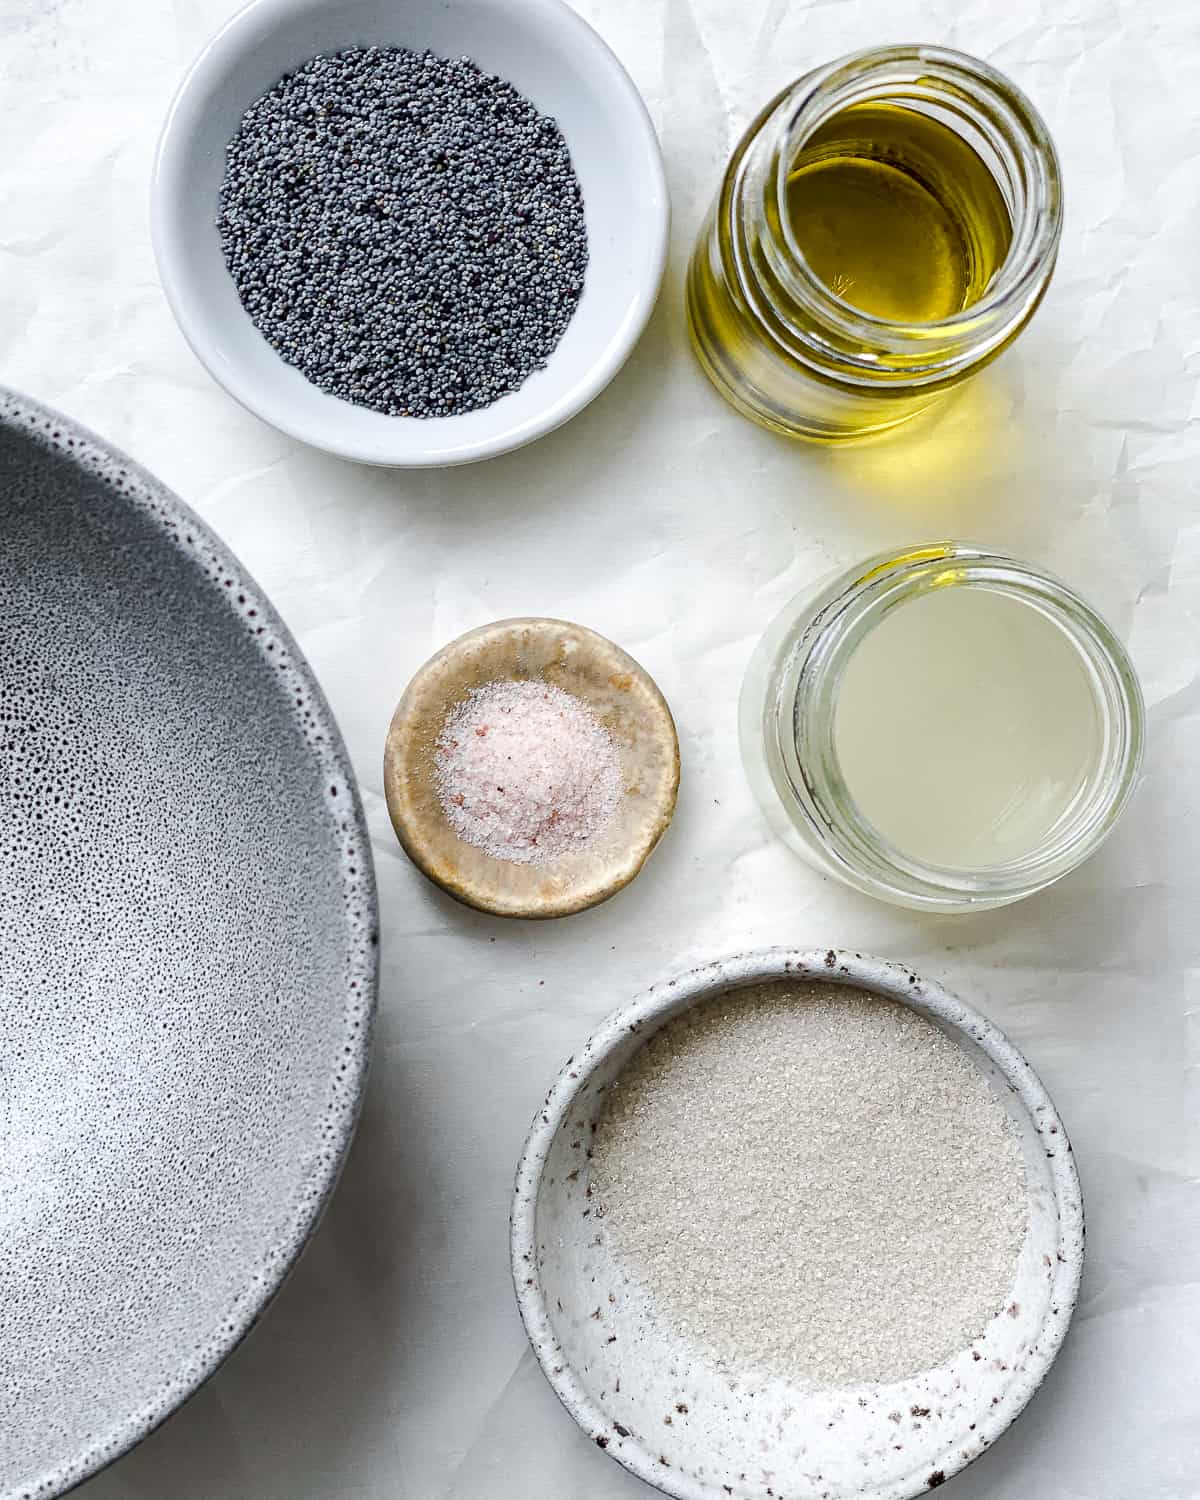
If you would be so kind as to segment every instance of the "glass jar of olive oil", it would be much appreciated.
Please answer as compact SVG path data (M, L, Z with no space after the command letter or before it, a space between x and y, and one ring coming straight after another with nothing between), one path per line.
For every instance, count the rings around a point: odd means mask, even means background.
M936 47L898 46L863 52L810 73L784 91L754 121L735 150L692 257L687 282L688 323L699 360L715 385L738 411L778 433L826 441L858 437L903 423L984 365L1010 344L1035 310L1051 277L1061 230L1062 206L1057 157L1043 121L1022 92L984 62Z

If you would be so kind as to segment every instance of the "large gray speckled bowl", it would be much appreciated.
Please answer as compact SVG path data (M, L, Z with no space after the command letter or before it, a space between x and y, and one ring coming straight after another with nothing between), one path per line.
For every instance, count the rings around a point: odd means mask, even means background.
M135 1443L177 1406L239 1341L283 1279L330 1194L354 1127L364 1081L376 985L377 910L370 853L352 772L326 702L278 616L225 548L172 494L78 426L31 402L0 391L0 1500L58 1496Z

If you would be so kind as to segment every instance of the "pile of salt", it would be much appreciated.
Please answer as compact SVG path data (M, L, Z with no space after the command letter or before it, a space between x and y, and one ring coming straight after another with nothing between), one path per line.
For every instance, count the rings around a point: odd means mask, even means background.
M588 706L576 696L543 681L498 680L474 690L450 711L437 740L436 789L449 824L462 839L498 859L525 864L547 864L586 847L611 820L621 795L620 761L613 740Z

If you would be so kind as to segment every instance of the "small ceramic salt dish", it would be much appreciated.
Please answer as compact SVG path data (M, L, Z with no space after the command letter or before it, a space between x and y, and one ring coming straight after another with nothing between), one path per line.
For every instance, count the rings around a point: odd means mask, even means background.
M667 701L644 669L616 644L587 628L559 620L533 617L504 620L480 627L452 641L421 667L408 686L392 718L385 747L384 780L388 809L398 838L411 859L428 878L464 904L504 917L549 918L577 912L608 899L634 879L672 820L679 782L678 739ZM437 780L438 743L450 715L478 689L509 682L536 682L565 691L581 702L605 731L617 756L620 789L609 821L582 845L545 863L522 863L498 857L460 837L448 820Z
M904 1500L937 1487L983 1452L1013 1422L1037 1389L1063 1342L1078 1294L1085 1233L1079 1183L1066 1131L1038 1077L1010 1041L992 1024L940 986L896 964L850 952L769 949L716 962L655 986L606 1021L566 1065L536 1115L517 1172L511 1224L512 1269L520 1312L546 1378L589 1439L642 1479L678 1500ZM980 1071L1011 1119L1023 1157L1027 1197L1026 1229L1005 1303L973 1342L935 1368L886 1384L822 1390L797 1377L722 1370L707 1351L658 1318L615 1247L590 1182L591 1149L609 1086L653 1034L680 1013L719 994L776 981L842 985L901 1003L938 1027Z
M605 42L562 0L254 0L225 24L200 53L171 105L161 136L152 185L151 226L161 282L182 332L211 375L246 408L294 438L358 462L397 467L433 467L476 461L526 444L570 419L603 390L630 355L654 307L666 259L669 205L660 146L635 84ZM582 297L564 334L545 365L513 392L487 407L451 417L393 417L342 400L317 388L266 344L243 308L224 262L216 224L226 148L249 105L313 56L370 45L432 51L442 57L466 57L512 84L542 113L557 120L583 194L589 253Z

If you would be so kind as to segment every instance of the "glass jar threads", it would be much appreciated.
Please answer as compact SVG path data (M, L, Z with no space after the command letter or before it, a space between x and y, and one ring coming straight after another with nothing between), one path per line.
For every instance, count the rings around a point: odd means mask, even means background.
M975 372L1010 344L1034 312L1051 277L1061 230L1062 206L1057 157L1043 121L1022 93L994 69L961 53L935 47L897 46L862 52L808 74L777 96L751 125L736 148L690 261L687 285L688 322L697 356L715 386L740 413L784 435L829 441L862 436L903 423Z
M948 912L1002 905L1033 893L1066 874L1097 848L1120 816L1136 783L1142 753L1144 717L1140 688L1125 650L1106 623L1064 583L1008 556L945 542L876 557L788 605L767 632L752 658L741 698L741 749L752 784L774 828L811 863L867 894L914 908Z

